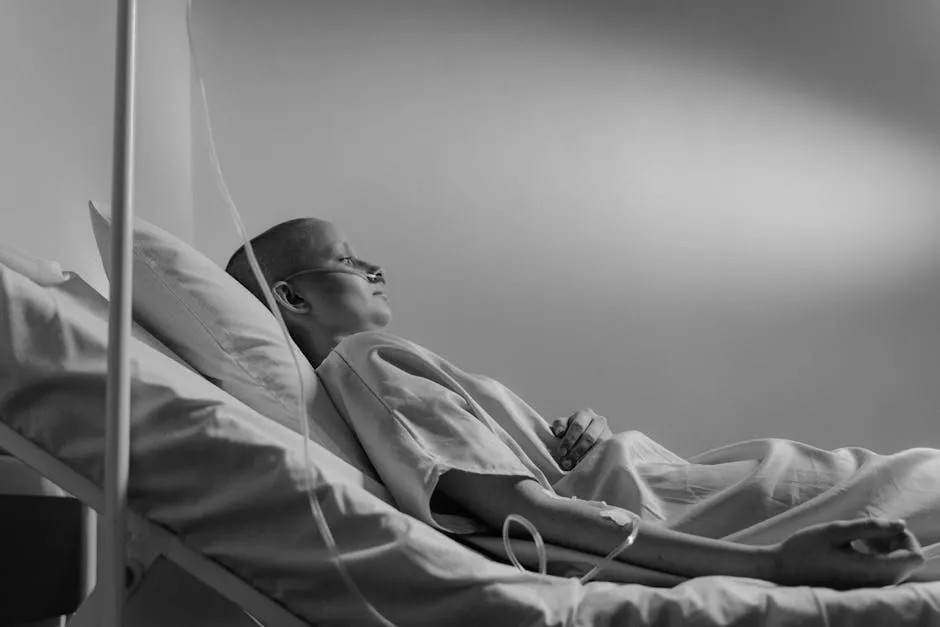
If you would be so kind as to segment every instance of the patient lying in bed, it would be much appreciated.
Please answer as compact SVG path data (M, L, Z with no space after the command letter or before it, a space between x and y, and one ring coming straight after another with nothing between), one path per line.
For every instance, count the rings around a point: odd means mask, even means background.
M523 514L550 543L604 556L622 542L628 529L619 513L626 509L641 517L639 538L618 560L687 577L711 575L746 576L786 584L850 587L892 584L912 576L924 563L920 542L940 542L940 450L917 449L883 457L861 449L826 451L784 440L745 442L685 461L635 431L612 436L602 418L585 409L551 426L509 390L489 378L468 374L416 344L379 332L391 321L384 276L379 266L358 259L344 236L329 222L302 218L277 225L254 239L253 246L293 338L318 372L402 510L446 532L467 533L499 529L509 514ZM264 301L241 249L228 263L228 272Z

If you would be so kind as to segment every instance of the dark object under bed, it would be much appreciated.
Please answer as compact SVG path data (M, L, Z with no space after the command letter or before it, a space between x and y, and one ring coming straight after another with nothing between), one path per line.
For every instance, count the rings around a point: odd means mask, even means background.
M86 519L82 503L75 498L32 495L0 495L0 627L8 626L71 614L82 602L85 589L85 566Z

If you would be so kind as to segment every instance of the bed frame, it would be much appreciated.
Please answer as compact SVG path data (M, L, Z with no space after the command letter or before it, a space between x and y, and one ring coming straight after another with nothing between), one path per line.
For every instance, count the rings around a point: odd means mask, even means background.
M144 567L149 568L160 557L168 559L232 602L257 621L268 627L310 627L308 624L219 564L187 546L173 533L133 512L125 510L128 531L133 537L133 542L145 543L148 560ZM56 458L0 421L0 447L89 507L99 513L106 508L106 496L103 490ZM120 624L103 622L102 617L107 609L104 602L108 601L100 582L68 622L69 627L101 627ZM118 616L123 618L123 608L127 592L126 579L122 568L118 600L121 605ZM95 542L89 542L85 554L86 564L93 566L95 561ZM125 543L126 534L121 534L122 547ZM110 560L105 566L114 566ZM116 616L112 607L111 616Z

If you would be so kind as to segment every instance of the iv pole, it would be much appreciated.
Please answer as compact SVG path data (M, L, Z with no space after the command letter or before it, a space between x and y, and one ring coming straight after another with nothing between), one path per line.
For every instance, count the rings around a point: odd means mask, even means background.
M102 627L118 627L122 626L126 581L126 514L129 467L130 401L130 362L128 348L131 324L133 211L135 123L136 0L118 0L115 60L115 78L111 205L112 209L112 251L110 279L108 360L104 489L105 495L104 522L106 526L103 536L104 566L101 581L103 596Z

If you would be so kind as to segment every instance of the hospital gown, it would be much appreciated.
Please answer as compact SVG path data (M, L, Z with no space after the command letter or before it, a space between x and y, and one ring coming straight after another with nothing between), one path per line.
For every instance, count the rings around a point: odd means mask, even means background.
M679 531L751 544L777 543L798 530L817 523L868 516L903 518L924 546L940 543L940 450L921 448L883 456L858 447L828 451L784 439L754 440L722 447L685 460L636 430L621 433L598 445L569 473L560 469L557 442L546 420L505 386L488 377L467 373L416 343L382 332L366 332L347 337L317 368L324 386L360 440L380 477L401 510L445 532L460 534L490 531L480 520L433 497L440 475L453 469L480 474L530 478L557 495L607 502Z

